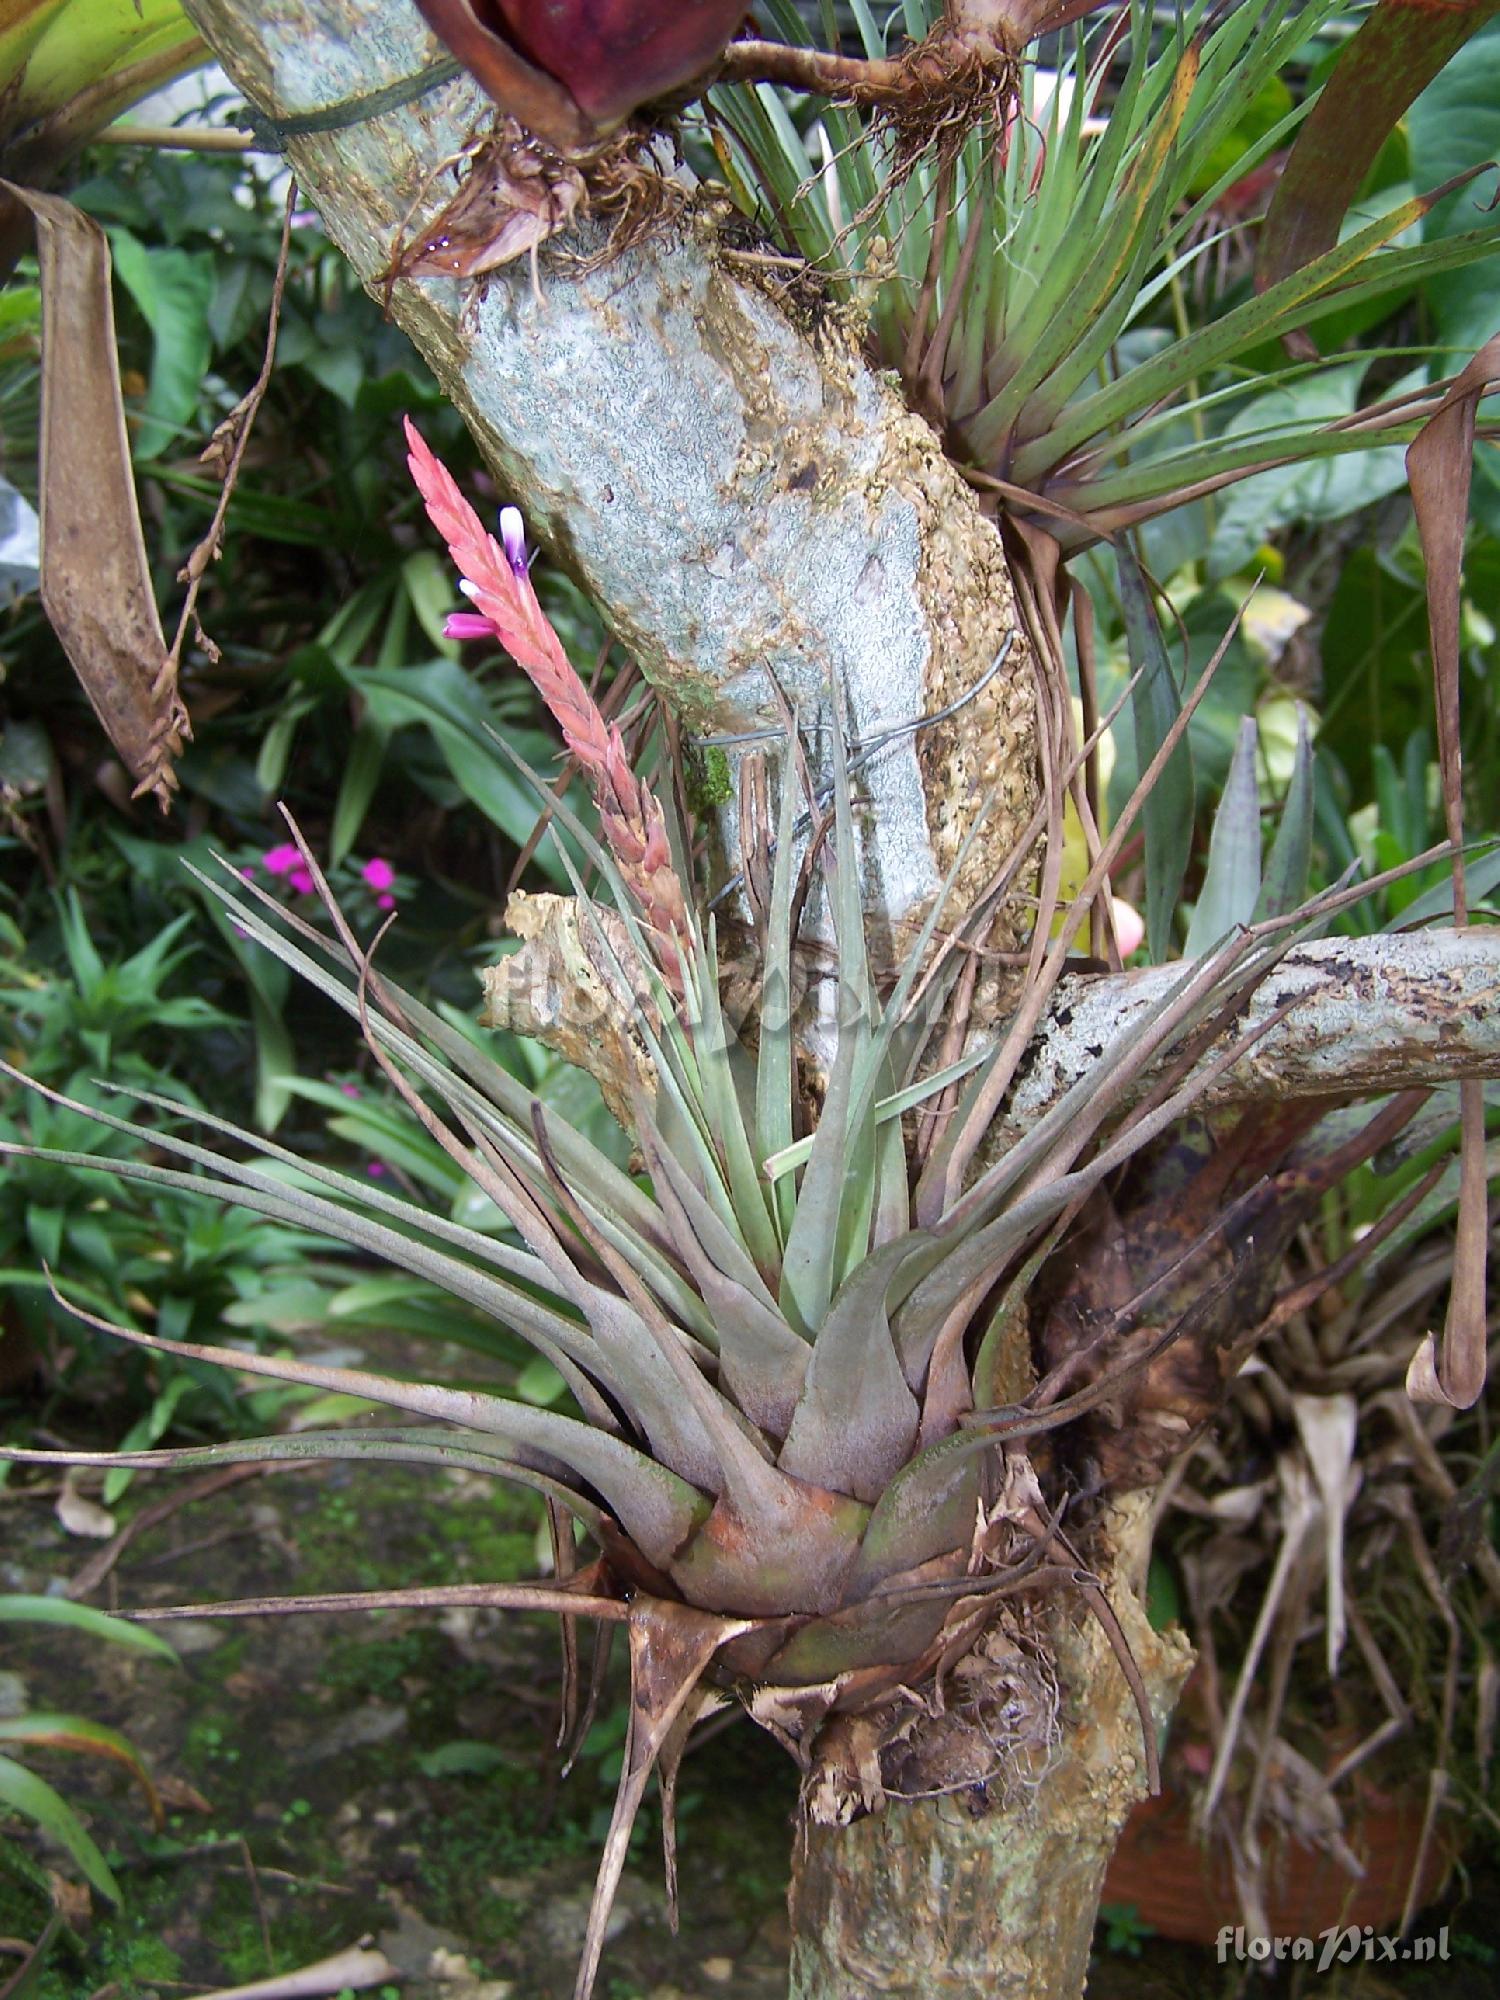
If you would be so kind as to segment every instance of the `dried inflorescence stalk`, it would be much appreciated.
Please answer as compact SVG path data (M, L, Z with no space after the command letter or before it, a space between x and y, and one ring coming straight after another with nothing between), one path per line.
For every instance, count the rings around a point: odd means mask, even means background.
M654 943L660 968L676 990L681 991L678 952L691 933L682 886L675 871L662 807L652 791L633 773L618 725L609 724L571 664L531 585L520 513L512 507L501 510L502 543L484 528L477 514L408 418L405 422L411 471L433 523L446 542L475 611L453 614L446 627L450 637L495 637L527 673L587 776L599 808L602 830L625 884Z

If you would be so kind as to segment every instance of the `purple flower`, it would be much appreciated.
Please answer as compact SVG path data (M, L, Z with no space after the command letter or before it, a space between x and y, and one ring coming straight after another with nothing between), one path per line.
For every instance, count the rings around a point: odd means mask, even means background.
M513 571L518 577L526 578L529 567L527 560L523 518L519 509L513 506L507 506L500 509L499 519L500 537L507 558Z
M366 1171L368 1177L376 1179L383 1177L388 1170L381 1161L371 1161L367 1164Z
M361 1095L360 1089L356 1084L346 1081L338 1086L341 1093L348 1097L357 1098Z
M302 869L301 855L294 845L286 842L267 851L261 857L262 866L273 876L288 875Z
M315 885L312 875L305 867L299 865L289 871L288 878L290 885L295 892L301 895L313 894Z
M394 884L395 872L390 862L382 857L374 857L365 864L361 871L362 878L367 887L374 891L389 891Z
M449 615L444 624L444 636L456 640L487 639L495 637L494 628L488 619L479 614L471 612L456 612Z
M382 893L376 899L377 907L386 910L396 908L396 899L391 893Z
M238 871L242 879L253 882L256 871L253 865L247 865L241 867Z

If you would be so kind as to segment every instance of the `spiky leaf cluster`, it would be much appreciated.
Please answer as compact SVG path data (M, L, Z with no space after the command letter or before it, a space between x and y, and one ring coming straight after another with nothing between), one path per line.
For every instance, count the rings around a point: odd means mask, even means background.
M774 824L744 825L758 998L743 1035L729 1021L716 924L698 915L665 809L625 761L537 604L523 557L486 535L444 471L410 432L419 484L468 581L470 601L536 680L597 792L606 845L564 816L608 887L612 912L576 884L579 917L633 1008L622 1025L642 1055L632 1123L642 1171L628 1173L542 1104L471 1037L383 976L336 906L310 846L292 830L335 926L331 937L237 876L208 885L240 928L349 1015L411 1111L510 1225L497 1237L203 1113L211 1147L173 1127L151 1131L152 1159L47 1156L155 1186L210 1194L428 1281L527 1341L563 1375L572 1407L541 1409L507 1395L110 1329L140 1346L374 1400L415 1423L118 1458L133 1465L333 1457L465 1467L530 1485L594 1539L599 1560L550 1587L481 1588L483 1601L533 1604L627 1625L638 1705L579 1991L589 1988L634 1809L654 1762L670 1775L710 1673L738 1682L763 1720L805 1758L824 1715L898 1700L992 1617L997 1596L1025 1585L1055 1532L1024 1456L1026 1438L1101 1405L1109 1383L1029 1382L1023 1301L1047 1255L1102 1183L1181 1118L1245 1045L1221 1032L1311 915L1280 888L1247 926L1259 883L1210 884L1204 904L1225 927L1034 1126L1005 1145L992 1129L1072 947L1140 808L1133 800L1055 926L1056 873L1047 869L1024 995L1003 1035L933 1055L963 959L1005 895L1027 876L1083 753L1060 765L1021 845L973 907L944 930L941 897L885 988L868 958L859 887L859 839L836 689L831 800L807 796L790 716ZM1202 1326L1226 1288L1187 1282L1188 1248L1165 1314L1159 1282L1097 1316L1091 1334L1101 1352L1154 1300L1147 1359ZM1208 682L1203 676L1144 778L1148 796ZM815 877L824 935L801 934ZM477 1601L471 1590L415 1593L422 1602ZM129 1120L78 1107L118 1133L140 1136ZM138 1090L129 1094L173 1118L182 1108Z

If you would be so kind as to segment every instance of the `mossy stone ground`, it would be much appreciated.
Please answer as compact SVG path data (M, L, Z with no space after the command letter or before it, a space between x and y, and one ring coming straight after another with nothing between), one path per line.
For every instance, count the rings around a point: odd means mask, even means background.
M182 1671L52 1631L4 1638L4 1669L22 1676L29 1706L85 1713L123 1729L143 1752L171 1800L166 1832L154 1835L138 1793L78 1758L38 1757L35 1764L84 1809L126 1892L121 1914L99 1905L76 1950L55 1950L37 2000L148 2000L255 1980L331 1955L371 1933L401 1971L401 2000L549 2000L569 1994L623 1735L623 1653L583 1757L564 1782L554 1746L559 1640L554 1620L470 1612L420 1616L404 1612L211 1622L169 1628L185 1655ZM516 1577L536 1573L537 1521L529 1500L491 1481L338 1465L253 1478L184 1510L137 1540L96 1600L128 1606L265 1594ZM768 1738L737 1724L684 1766L680 1814L683 1926L674 1940L666 1923L656 1811L642 1814L600 1985L601 2000L735 1993L737 2000L780 2000L786 1989L784 1895L796 1772ZM11 1489L4 1498L0 1588L41 1590L79 1570L93 1548L65 1535L41 1492ZM43 1912L33 1892L0 1870L0 1936L34 1937Z
M0 1668L21 1677L29 1705L89 1714L123 1729L142 1749L169 1797L168 1827L155 1835L137 1795L112 1773L57 1754L35 1761L84 1811L126 1890L121 1913L103 1907L51 1960L29 2000L169 2000L294 1969L374 1936L401 1974L381 2000L563 2000L569 1994L625 1724L620 1661L579 1767L563 1781L553 1745L559 1641L551 1619L462 1612L192 1622L173 1629L184 1653L181 1671L51 1631L4 1635ZM133 1543L95 1601L129 1606L271 1593L492 1579L536 1573L538 1520L528 1497L481 1479L338 1465L256 1477L180 1511ZM598 2000L781 2000L787 1990L785 1893L797 1773L770 1740L736 1722L685 1764L680 1817L683 1928L675 1939L666 1924L655 1808L642 1815L605 1959ZM1446 1914L1461 1945L1452 1963L1430 1969L1354 1967L1316 1982L1320 2000L1357 1994L1411 2000L1479 2000L1497 1978L1496 1869L1484 1860L1466 1895ZM1215 1966L1212 1953L1141 1937L1120 1920L1101 1926L1090 2000L1165 2000L1236 1993L1245 1968ZM74 1574L94 1551L57 1524L50 1491L14 1484L0 1495L0 1590L42 1590ZM35 1892L0 1868L0 1939L35 1937L45 1911ZM119 1513L170 1488L139 1481ZM1257 1993L1292 1993L1293 1982L1254 1979Z

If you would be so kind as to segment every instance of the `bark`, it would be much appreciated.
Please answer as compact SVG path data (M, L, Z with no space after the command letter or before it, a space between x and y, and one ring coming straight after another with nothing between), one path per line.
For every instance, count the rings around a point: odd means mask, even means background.
M950 1796L887 1802L884 1810L841 1827L810 1825L794 1859L791 2000L1071 2000L1083 1990L1105 1868L1126 1815L1145 1789L1140 1716L1116 1656L1099 1623L1082 1612L1076 1597L1050 1598L1046 1630L1061 1706L1052 1743L1024 1768L979 1789L968 1786ZM1094 1553L1109 1576L1109 1596L1141 1672L1158 1727L1164 1731L1192 1658L1181 1634L1152 1632L1133 1586L1148 1553L1147 1496L1137 1495L1111 1515ZM922 1767L920 1739L910 1765Z
M809 718L826 703L830 673L842 680L852 736L864 739L936 712L982 680L1014 622L1013 597L999 539L928 428L858 359L856 332L831 315L798 324L768 293L780 275L722 250L713 210L692 204L633 253L588 272L569 246L542 251L539 288L524 261L474 285L443 278L396 282L390 306L466 419L500 479L596 598L616 632L689 723L723 733L776 723L772 673ZM866 768L869 906L877 922L896 922L931 898L990 784L1001 793L958 889L986 878L1034 803L1033 687L1026 645L1016 642L1001 673L947 723L895 740ZM187 9L261 119L274 125L384 90L443 54L407 0L190 0ZM450 163L492 109L465 78L389 112L287 140L286 156L332 237L373 292L394 255L452 196Z
M1263 983L1233 1033L1250 1037L1290 1002L1293 1010L1207 1089L1203 1108L1258 1101L1270 1106L1293 1098L1350 1097L1451 1083L1465 1076L1500 1077L1500 928L1325 940L1297 948ZM1182 977L1180 964L1172 964L1116 978L1073 977L1062 981L1025 1077L1018 1082L1008 1116L1018 1131L1035 1124L1068 1087L1087 1074L1100 1049L1151 1007Z

